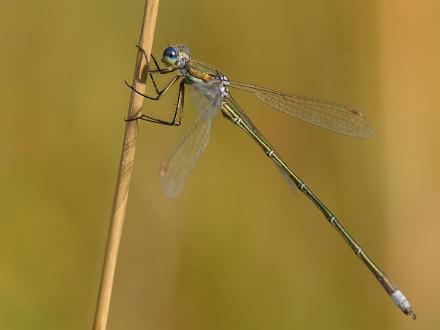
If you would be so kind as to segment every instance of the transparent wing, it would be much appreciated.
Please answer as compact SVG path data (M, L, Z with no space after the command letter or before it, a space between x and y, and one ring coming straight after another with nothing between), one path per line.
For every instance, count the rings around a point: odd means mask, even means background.
M279 92L254 85L239 82L231 81L229 86L252 93L265 102L275 108L281 111L304 121L327 129L338 133L360 138L370 138L373 134L373 129L365 117L357 111L338 104L327 102L314 98L284 94Z
M246 113L242 111L241 107L239 105L235 100L230 93L226 97L227 103L231 105L235 112L239 117L245 124L245 125L249 130L253 131L253 134L257 135L259 140L265 144L270 145L268 141L265 138L254 125L251 120ZM277 168L281 174L288 184L292 187L294 192L298 190L298 188L288 175L286 173L284 169L276 162L274 162ZM249 134L247 129L244 131Z
M198 114L196 118L192 124L182 137L178 144L174 148L161 166L160 173L162 187L166 195L170 197L176 197L183 189L187 180L201 155L207 146L210 138L211 127L212 121L218 112L220 102L215 98L211 98L206 95L202 89L196 86L190 89L190 95L191 95Z

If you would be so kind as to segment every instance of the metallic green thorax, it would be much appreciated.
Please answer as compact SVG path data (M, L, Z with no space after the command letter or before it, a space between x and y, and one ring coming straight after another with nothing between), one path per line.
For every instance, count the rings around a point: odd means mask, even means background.
M190 79L195 82L204 82L206 83L214 80L214 79L218 78L219 74L219 72L213 68L209 66L194 60L188 60L186 64L187 74L189 78Z

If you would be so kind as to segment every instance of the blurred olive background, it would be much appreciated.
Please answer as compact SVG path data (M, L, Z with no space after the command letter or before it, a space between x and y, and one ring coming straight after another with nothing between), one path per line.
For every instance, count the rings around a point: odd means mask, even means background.
M160 163L195 117L188 100L183 127L173 128L141 122L132 185L116 275L108 329L436 329L440 328L439 179L440 2L436 1L372 1L326 0L222 1L188 0L184 2L161 0L153 50L159 58L168 41L188 44L194 57L216 67L231 78L293 93L314 96L352 106L365 114L375 128L375 137L367 141L348 138L293 120L243 93L234 93L244 109L297 172L327 204L410 299L419 317L415 322L401 314L377 282L305 197L292 191L265 155L239 130L219 116L214 125L211 143L179 199L167 199L161 191L158 173ZM0 3L0 105L2 122L0 133L0 329L88 329L92 326L129 97L124 78L131 82L144 1L66 1L44 0ZM144 112L171 113L177 96L173 92L161 102L145 102Z

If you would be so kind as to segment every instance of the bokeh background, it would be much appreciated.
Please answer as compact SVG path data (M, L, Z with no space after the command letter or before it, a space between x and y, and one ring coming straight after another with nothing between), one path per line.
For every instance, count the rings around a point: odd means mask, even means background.
M188 102L183 127L171 128L141 122L133 179L116 275L108 329L253 329L438 329L440 325L440 268L439 243L440 159L439 149L440 97L440 1L360 1L338 0L211 1L201 0L175 1L161 0L153 50L159 56L169 41L188 44L193 56L218 68L232 78L294 93L336 101L363 111L375 128L375 137L369 140L350 139L294 120L241 93L234 93L251 118L297 172L328 205L410 299L419 318L414 322L399 312L377 282L305 197L292 191L266 157L246 136L220 116L214 125L211 143L179 199L167 199L161 191L158 173L160 163L194 118L194 111ZM0 148L0 329L90 329L92 325L129 97L123 81L132 79L144 1L68 1L45 0L0 2L0 107L1 111ZM146 102L143 110L168 113L175 102L174 92L161 103Z

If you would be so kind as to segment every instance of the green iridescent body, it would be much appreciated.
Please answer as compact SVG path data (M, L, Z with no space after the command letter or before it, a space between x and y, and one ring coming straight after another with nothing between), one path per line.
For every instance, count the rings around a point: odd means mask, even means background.
M208 83L213 81L219 77L219 72L213 68L207 65L191 59L187 61L185 69L187 70L187 74L185 76L194 82L201 82Z
M367 120L358 111L333 103L325 102L318 99L292 95L282 93L254 85L228 80L225 75L213 68L190 58L189 49L183 45L166 48L163 54L162 62L167 65L166 69L159 69L155 72L166 73L178 73L162 91L157 91L158 97L151 97L141 94L150 99L157 100L176 82L181 78L176 113L183 108L183 97L186 85L191 85L199 94L195 96L205 98L196 107L200 113L181 141L162 167L161 176L165 191L171 196L175 196L181 191L188 176L209 141L211 123L219 109L225 118L229 120L245 132L263 151L276 166L288 181L290 185L303 193L320 211L329 223L342 237L350 248L362 261L372 273L390 296L395 304L406 314L415 319L416 317L408 300L390 279L372 260L332 212L288 165L254 125L229 92L229 87L242 90L253 94L276 109L310 123L343 134L360 138L370 138L373 132ZM171 123L156 120L146 116L146 120L171 125L175 123L176 115Z

